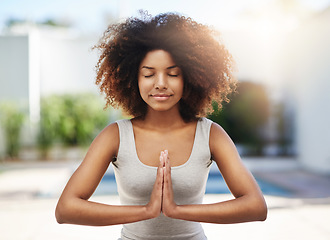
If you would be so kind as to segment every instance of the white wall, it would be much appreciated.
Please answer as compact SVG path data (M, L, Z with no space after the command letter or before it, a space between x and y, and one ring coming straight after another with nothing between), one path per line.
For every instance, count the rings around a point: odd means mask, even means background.
M0 36L0 101L16 101L21 107L26 109L29 105L29 40L28 36ZM0 129L0 156L3 155L5 146L4 132L3 129Z
M94 84L95 80L95 73L94 68L97 61L97 51L91 51L92 46L97 43L97 38L85 37L76 37L70 38L43 35L41 38L40 51L41 55L40 60L40 67L41 71L40 75L41 81L41 94L46 95L54 93L91 92L97 92L97 86Z
M29 73L29 53L28 48L29 44L28 40L28 36L0 36L0 100L14 100L27 101L29 97L28 87Z
M233 31L223 31L223 37L225 45L233 56L235 62L237 67L237 77L241 80L248 80L257 82L265 84L270 84L273 76L274 70L275 67L273 63L275 47L277 47L273 45L273 41L267 41L267 39L255 30L237 30Z
M296 101L296 139L299 156L299 159L306 168L317 172L330 173L330 90L330 49L329 45L330 39L330 8L320 15L302 25L302 27L293 33L289 38L289 42L284 50L287 80Z

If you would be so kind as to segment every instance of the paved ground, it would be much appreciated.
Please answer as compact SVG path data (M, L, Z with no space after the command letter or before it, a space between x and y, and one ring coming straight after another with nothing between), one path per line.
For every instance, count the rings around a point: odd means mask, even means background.
M55 222L54 211L58 196L72 172L78 164L74 162L64 162L66 163L0 164L0 238L6 240L49 240L53 239L70 240L77 239L81 240L88 239L118 239L121 226L101 227L92 227L69 225L60 225ZM210 240L225 239L252 239L257 240L300 239L330 240L330 176L322 176L301 170L294 161L275 162L269 161L260 162L248 161L246 163L256 177L265 179L288 189L293 193L290 197L273 196L267 195L265 196L269 209L268 219L264 222L258 222L228 225L203 224L206 234ZM96 196L92 200L110 204L119 204L118 195ZM206 195L205 202L212 202L225 200L232 197L227 194L217 194L215 195Z

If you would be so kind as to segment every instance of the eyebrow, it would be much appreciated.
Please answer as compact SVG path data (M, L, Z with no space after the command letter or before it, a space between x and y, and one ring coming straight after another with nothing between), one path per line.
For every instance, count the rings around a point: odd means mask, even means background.
M145 66L141 67L143 68L152 70L156 68L153 67ZM171 69L179 67L176 65L172 65L174 66L167 67L167 69Z

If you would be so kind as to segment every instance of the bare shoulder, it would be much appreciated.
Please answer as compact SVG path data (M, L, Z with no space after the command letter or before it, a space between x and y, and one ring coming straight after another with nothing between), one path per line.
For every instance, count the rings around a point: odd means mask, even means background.
M99 139L103 140L107 140L111 142L112 143L119 143L119 129L117 123L111 123L102 130L95 139L95 140L99 140Z
M210 145L213 145L221 142L225 142L232 143L232 141L228 134L226 132L218 123L212 122L211 128L210 131Z
M89 153L94 155L104 155L111 159L115 156L116 156L118 151L120 139L119 134L119 129L117 123L111 123L102 130L97 136L92 143L89 150Z
M221 162L235 159L239 159L239 156L236 147L233 142L229 135L226 132L219 124L213 122L211 126L210 133L210 138L209 142L211 153L214 158L215 161L219 163L221 160Z
M107 126L102 130L100 134L104 135L106 137L112 137L110 136L114 137L119 138L119 128L117 123L115 122L113 123L112 123Z

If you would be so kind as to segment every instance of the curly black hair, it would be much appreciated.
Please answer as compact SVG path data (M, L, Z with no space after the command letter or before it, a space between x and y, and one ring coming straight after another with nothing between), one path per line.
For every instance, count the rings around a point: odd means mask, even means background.
M218 40L219 33L210 27L198 23L187 17L172 13L161 14L154 17L145 12L141 12L141 17L128 18L125 22L110 25L105 32L99 43L93 47L102 51L96 67L97 74L96 83L105 95L106 101L106 106L122 107L124 111L134 117L145 116L147 109L147 105L140 96L138 85L138 77L139 65L149 51L160 49L169 52L177 65L182 70L184 81L183 97L180 101L180 114L186 122L205 115L212 110L212 101L217 101L220 108L223 101L229 101L227 96L235 89L236 81L233 75L233 61L231 55L222 43Z

